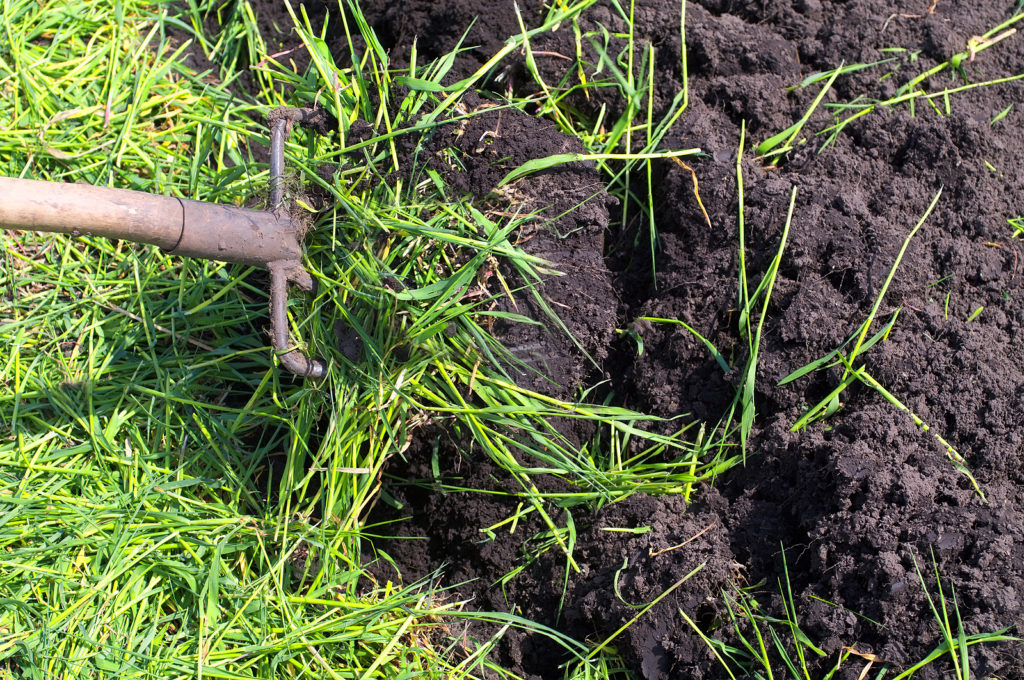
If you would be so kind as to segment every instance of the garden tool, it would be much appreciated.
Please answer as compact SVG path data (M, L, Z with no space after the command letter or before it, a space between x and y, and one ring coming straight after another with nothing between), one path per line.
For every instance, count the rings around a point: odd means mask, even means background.
M298 226L283 207L284 144L293 123L304 124L320 116L313 110L279 108L271 116L270 191L271 210L263 211L135 191L85 185L0 177L0 227L7 228L105 237L155 245L169 254L257 266L270 271L270 318L272 346L284 367L298 376L320 378L326 373L324 360L305 356L290 343L286 316L287 286L290 281L304 291L314 290L314 281L301 262L302 253Z

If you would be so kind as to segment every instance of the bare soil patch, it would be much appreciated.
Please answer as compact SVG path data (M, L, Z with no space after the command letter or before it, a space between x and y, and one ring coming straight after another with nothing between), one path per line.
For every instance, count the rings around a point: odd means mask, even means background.
M478 530L510 515L515 502L503 496L432 491L431 457L437 449L443 478L471 488L502 489L501 475L438 431L428 431L390 471L419 485L395 481L387 489L404 510L381 508L374 520L410 519L387 527L401 539L378 541L410 581L444 566L442 580L479 608L514 611L582 639L602 640L635 615L633 605L650 602L702 562L706 567L641 617L616 644L639 678L721 678L725 673L677 611L682 609L710 634L729 639L720 592L731 584L763 584L757 595L768 611L784 612L777 584L788 574L803 630L828 654L810 665L821 676L845 646L863 653L834 677L858 678L870 654L901 668L921 660L942 642L914 567L929 575L933 553L944 583L953 586L968 635L1021 624L1024 595L1024 415L1024 263L1008 219L1024 213L1023 86L1018 82L957 93L945 104L882 108L850 125L824 153L814 138L774 168L747 154L744 163L750 275L758 281L777 249L792 186L799 187L795 216L765 326L757 388L758 417L748 460L688 506L679 498L636 497L574 521L581 532L575 558L582 572L568 576L555 550L543 555L503 587L495 582L522 558L529 525L487 541ZM693 194L691 174L674 163L659 165L656 190L658 245L655 260L630 246L636 225L621 223L622 207L604 195L595 169L579 165L547 171L517 184L517 203L551 218L529 247L569 272L545 289L596 365L554 328L508 327L507 343L554 381L524 373L523 380L562 396L607 378L621 404L656 414L716 422L733 397L740 375L723 373L698 339L674 326L643 326L644 354L614 332L644 315L685 320L741 366L747 343L737 335L737 190L734 164L741 122L755 141L784 130L803 115L820 85L790 90L808 75L852 63L877 61L898 46L916 55L888 82L871 69L839 77L827 102L893 94L898 83L943 61L1013 13L1013 3L915 0L702 0L688 4L689 108L669 133L665 148L701 147L707 155L692 162L711 221L709 229ZM453 78L472 72L520 28L511 4L479 0L362 2L367 17L399 61L413 41L427 58L449 51L475 17ZM945 190L936 211L912 242L883 304L880 319L903 307L891 334L865 357L871 374L934 429L926 433L876 392L857 385L846 391L841 412L799 434L788 428L839 382L841 367L779 387L781 377L837 348L865 319L905 237L941 186ZM524 161L578 149L548 121L507 110L474 118L458 142L466 170L444 169L451 185L491 202L500 177ZM677 0L638 1L634 33L657 48L656 110L664 110L682 83ZM518 633L507 636L500 651L503 662L526 677L561 678L547 639ZM1024 37L1013 36L961 65L973 82L1024 72ZM975 677L1024 678L1020 646L972 647ZM581 29L627 30L622 18L602 2L581 17ZM987 497L986 504L950 463L936 433L962 453ZM574 55L568 29L539 37L533 48L551 54ZM582 116L621 106L611 94L571 100ZM574 61L538 57L543 75L556 83ZM521 63L503 66L502 87L529 87ZM541 2L519 3L526 26L540 23ZM940 678L947 667L937 662L914 677ZM603 530L650 525L643 535ZM819 112L812 128L828 122ZM1010 114L991 122L1012 102Z

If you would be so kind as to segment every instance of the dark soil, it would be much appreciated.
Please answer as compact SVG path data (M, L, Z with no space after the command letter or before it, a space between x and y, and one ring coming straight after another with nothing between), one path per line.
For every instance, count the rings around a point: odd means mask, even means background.
M556 324L524 282L511 271L503 270L515 302L502 302L502 311L514 312L547 322L547 327L506 321L495 329L518 363L507 367L524 387L564 399L571 398L581 385L587 384L609 352L619 313L611 273L604 262L602 244L616 200L606 194L601 178L591 162L561 166L539 175L529 182L518 183L494 192L503 176L530 160L561 153L584 152L579 140L560 133L550 121L500 107L472 96L462 103L475 112L456 135L443 128L429 141L421 155L432 159L442 147L456 151L463 169L454 174L449 167L443 167L453 188L488 200L488 204L501 213L516 205L518 215L530 216L515 238L524 250L553 264L562 275L547 277L539 291L579 346L564 332L550 332Z
M382 511L375 521L413 514L388 531L424 540L379 540L408 581L445 566L441 580L477 608L513 611L582 639L604 639L698 565L705 567L642 616L614 643L638 678L721 678L726 674L678 612L682 610L708 633L735 644L720 594L749 583L767 614L784 614L778 588L785 560L801 627L828 655L810 662L816 678L831 670L844 646L858 650L835 678L860 678L870 654L898 669L914 664L942 643L914 565L933 580L932 554L947 591L953 586L968 635L1024 624L1024 337L1024 263L1006 220L1024 212L1024 86L1014 83L955 94L948 116L925 104L878 110L853 124L822 154L814 137L774 168L746 153L744 164L749 275L756 286L778 246L792 186L798 188L795 214L760 345L756 425L746 464L730 471L688 507L679 497L636 497L590 514L574 509L579 571L565 579L564 557L550 550L502 587L494 583L530 553L531 522L486 541L480 530L513 514L516 500L500 495L449 492L395 481L387 490L406 506L403 512ZM618 403L667 417L683 413L714 425L734 396L739 376L722 373L697 338L672 325L642 327L645 352L613 333L641 316L676 318L691 324L741 367L747 344L737 336L737 190L734 163L742 121L750 140L760 141L798 121L821 86L788 90L819 70L884 58L881 48L902 47L917 55L888 81L875 69L842 76L826 101L889 96L910 77L940 63L1010 15L1016 3L955 0L698 0L687 5L690 106L669 133L663 148L701 147L707 155L693 161L711 226L697 207L690 173L672 162L658 166L655 190L659 246L655 260L631 247L636 227L619 223L623 208L604 194L595 169L569 166L516 183L505 194L492 194L501 176L528 159L577 149L549 121L509 111L479 115L459 141L468 169L447 179L483 201L522 205L552 222L534 234L529 248L567 271L545 289L591 359L556 331L527 326L503 329L512 351L552 380L522 373L529 385L565 397L607 377ZM362 2L369 21L400 62L414 38L426 58L451 50L475 16L453 78L472 72L520 28L511 4L476 0ZM902 243L939 188L945 189L937 209L911 244L880 310L880 319L903 307L892 334L863 357L871 374L934 429L926 433L873 390L851 386L837 415L798 434L788 428L838 383L839 370L824 371L780 387L779 378L838 347L865 320ZM638 0L635 35L656 48L655 113L664 112L681 85L678 0ZM433 431L391 466L395 478L432 479L430 456L439 449L443 476L465 487L501 490L508 484L498 471ZM498 660L525 677L560 678L561 651L542 636L513 633L505 637ZM973 82L1024 72L1024 37L1018 34L963 64ZM970 648L975 677L1024 678L1022 647L1005 644ZM533 44L544 80L557 83L576 64L551 54L575 55L571 29L564 27ZM609 88L568 100L578 116L614 118L622 103ZM605 2L582 16L579 28L623 32L627 25ZM984 503L948 460L936 432L962 453L988 498ZM534 87L515 60L499 67L518 92ZM519 2L526 25L541 23L541 2ZM924 680L949 676L948 661L939 661L914 675ZM604 528L651 526L645 534L609 532ZM821 130L830 120L819 111L808 129ZM989 122L1012 102L1015 108L997 124ZM934 78L933 91L951 83L945 75Z

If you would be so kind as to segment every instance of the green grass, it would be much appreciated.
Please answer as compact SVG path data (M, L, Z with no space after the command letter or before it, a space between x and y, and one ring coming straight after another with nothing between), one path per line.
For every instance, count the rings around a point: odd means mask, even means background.
M749 289L746 255L746 232L742 162L745 133L745 124L742 129L736 163L738 206L739 313L738 330L741 340L746 340L748 353L742 376L742 382L730 412L729 419L738 404L740 408L740 423L739 434L745 462L748 444L756 414L755 398L758 358L764 322L768 314L768 308L792 221L797 193L796 186L792 188L787 215L783 228L778 249L759 285L751 293ZM756 310L755 305L762 296L761 310L755 327L753 317ZM822 89L822 94L828 89L830 82Z
M1024 238L1024 217L1019 216L1011 218L1007 220L1008 224L1013 228L1014 232L1012 235L1013 238Z
M789 128L767 139L756 147L757 154L766 158L772 158L772 165L776 165L782 155L793 149L793 144L838 77L844 73L850 72L856 68L847 68L841 65L831 72L821 89L801 118ZM813 82L817 82L817 77L804 80L803 87Z
M245 268L176 259L131 244L4 233L2 288L11 294L0 310L0 472L4 566L1 578L0 647L8 668L25 677L358 677L400 663L412 672L459 677L478 672L485 659L464 665L451 655L442 632L461 605L433 588L399 590L366 578L356 529L384 457L343 439L356 426L385 430L400 421L389 411L352 410L358 417L329 423L322 447L310 448L310 433L345 404L374 400L340 382L328 389L279 382L263 333L266 293ZM183 47L170 44L166 30L178 24L161 7L145 4L10 2L4 7L0 65L0 117L7 127L0 139L0 164L5 175L101 184L234 203L259 195L266 185L266 167L253 161L252 144L266 144L265 130L256 122L269 104L246 104L209 73L203 78L180 65ZM302 493L315 473L308 460L328 471L321 496ZM320 328L301 323L308 313L296 316L295 336L309 341ZM217 43L225 50L245 36L228 30ZM293 156L303 152L300 138L289 148ZM227 65L224 82L238 75Z

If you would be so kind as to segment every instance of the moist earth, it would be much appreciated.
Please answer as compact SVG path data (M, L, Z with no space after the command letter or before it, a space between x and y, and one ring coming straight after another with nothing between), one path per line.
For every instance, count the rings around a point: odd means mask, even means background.
M1013 14L1015 3L942 0L700 0L686 4L689 106L668 132L660 148L702 148L704 155L689 159L710 224L696 201L692 173L671 161L656 165L653 185L657 246L651 258L643 228L621 219L628 207L604 195L597 171L582 164L546 171L498 191L499 178L528 159L580 149L548 120L504 109L470 118L471 131L459 138L466 169L445 172L450 183L480 200L535 212L543 223L528 246L568 274L545 283L545 291L581 343L573 346L553 325L498 328L524 365L523 383L566 398L604 379L617 403L664 417L681 414L713 426L728 408L741 378L734 370L725 374L696 337L674 325L634 323L644 316L684 320L740 367L750 350L737 331L738 229L736 154L743 126L748 148L743 159L748 276L757 285L779 247L792 187L797 189L794 214L759 345L755 422L745 461L693 498L637 496L589 513L573 509L578 538L572 571L556 549L531 560L529 538L544 528L531 519L490 539L479 531L512 515L517 502L503 473L439 431L425 430L403 458L392 461L387 491L403 508L380 505L370 522L392 522L372 549L394 561L374 567L389 578L431 578L477 609L511 611L583 640L603 641L670 588L614 642L635 677L648 678L728 678L696 631L736 644L722 596L747 587L769 614L785 614L779 584L788 584L801 628L826 656L808 661L815 678L825 676L845 649L856 650L832 678L874 677L883 663L908 668L943 643L918 573L936 597L936 570L969 635L1024 624L1024 497L1024 363L1021 244L1008 220L1024 213L1023 88L1019 82L967 90L933 102L880 108L846 127L827 149L812 135L775 166L748 149L803 117L823 82L796 88L805 77L840 66L895 58L888 66L849 73L837 78L825 102L892 97L900 83L943 62ZM415 39L421 57L440 56L465 37L452 79L472 74L511 36L543 21L541 2L499 3L484 0L371 0L360 5L398 65ZM935 210L911 242L879 310L879 320L901 311L889 335L861 357L871 375L924 423L861 384L845 390L841 409L826 421L792 433L792 424L844 378L840 365L779 386L782 377L839 347L866 319L907 236L941 188ZM653 47L657 76L651 106L655 118L665 115L683 84L678 0L636 0L633 25L639 45ZM495 660L524 677L561 678L566 654L545 636L512 630L500 641ZM960 64L971 83L1024 72L1024 36L1011 36ZM536 70L547 83L561 83L578 69L571 26L535 38ZM971 647L971 669L978 678L1024 679L1022 647L1006 643ZM614 121L625 106L613 87L567 95L566 105L584 119ZM611 2L598 2L579 18L579 31L608 30L608 53L621 51L628 24ZM483 82L496 92L467 106L485 107L510 87L522 94L536 88L520 55L513 55ZM963 456L986 498L952 464L948 446ZM940 678L953 670L946 659L924 667L914 678ZM498 493L441 491L432 464L445 481ZM930 92L965 82L946 73L927 82ZM822 130L833 120L819 109L806 130ZM535 319L546 319L526 295L518 298ZM594 43L581 47L586 63L598 63ZM650 526L642 535L605 529ZM643 336L644 351L625 333L626 327ZM513 579L502 579L517 563L527 565Z

